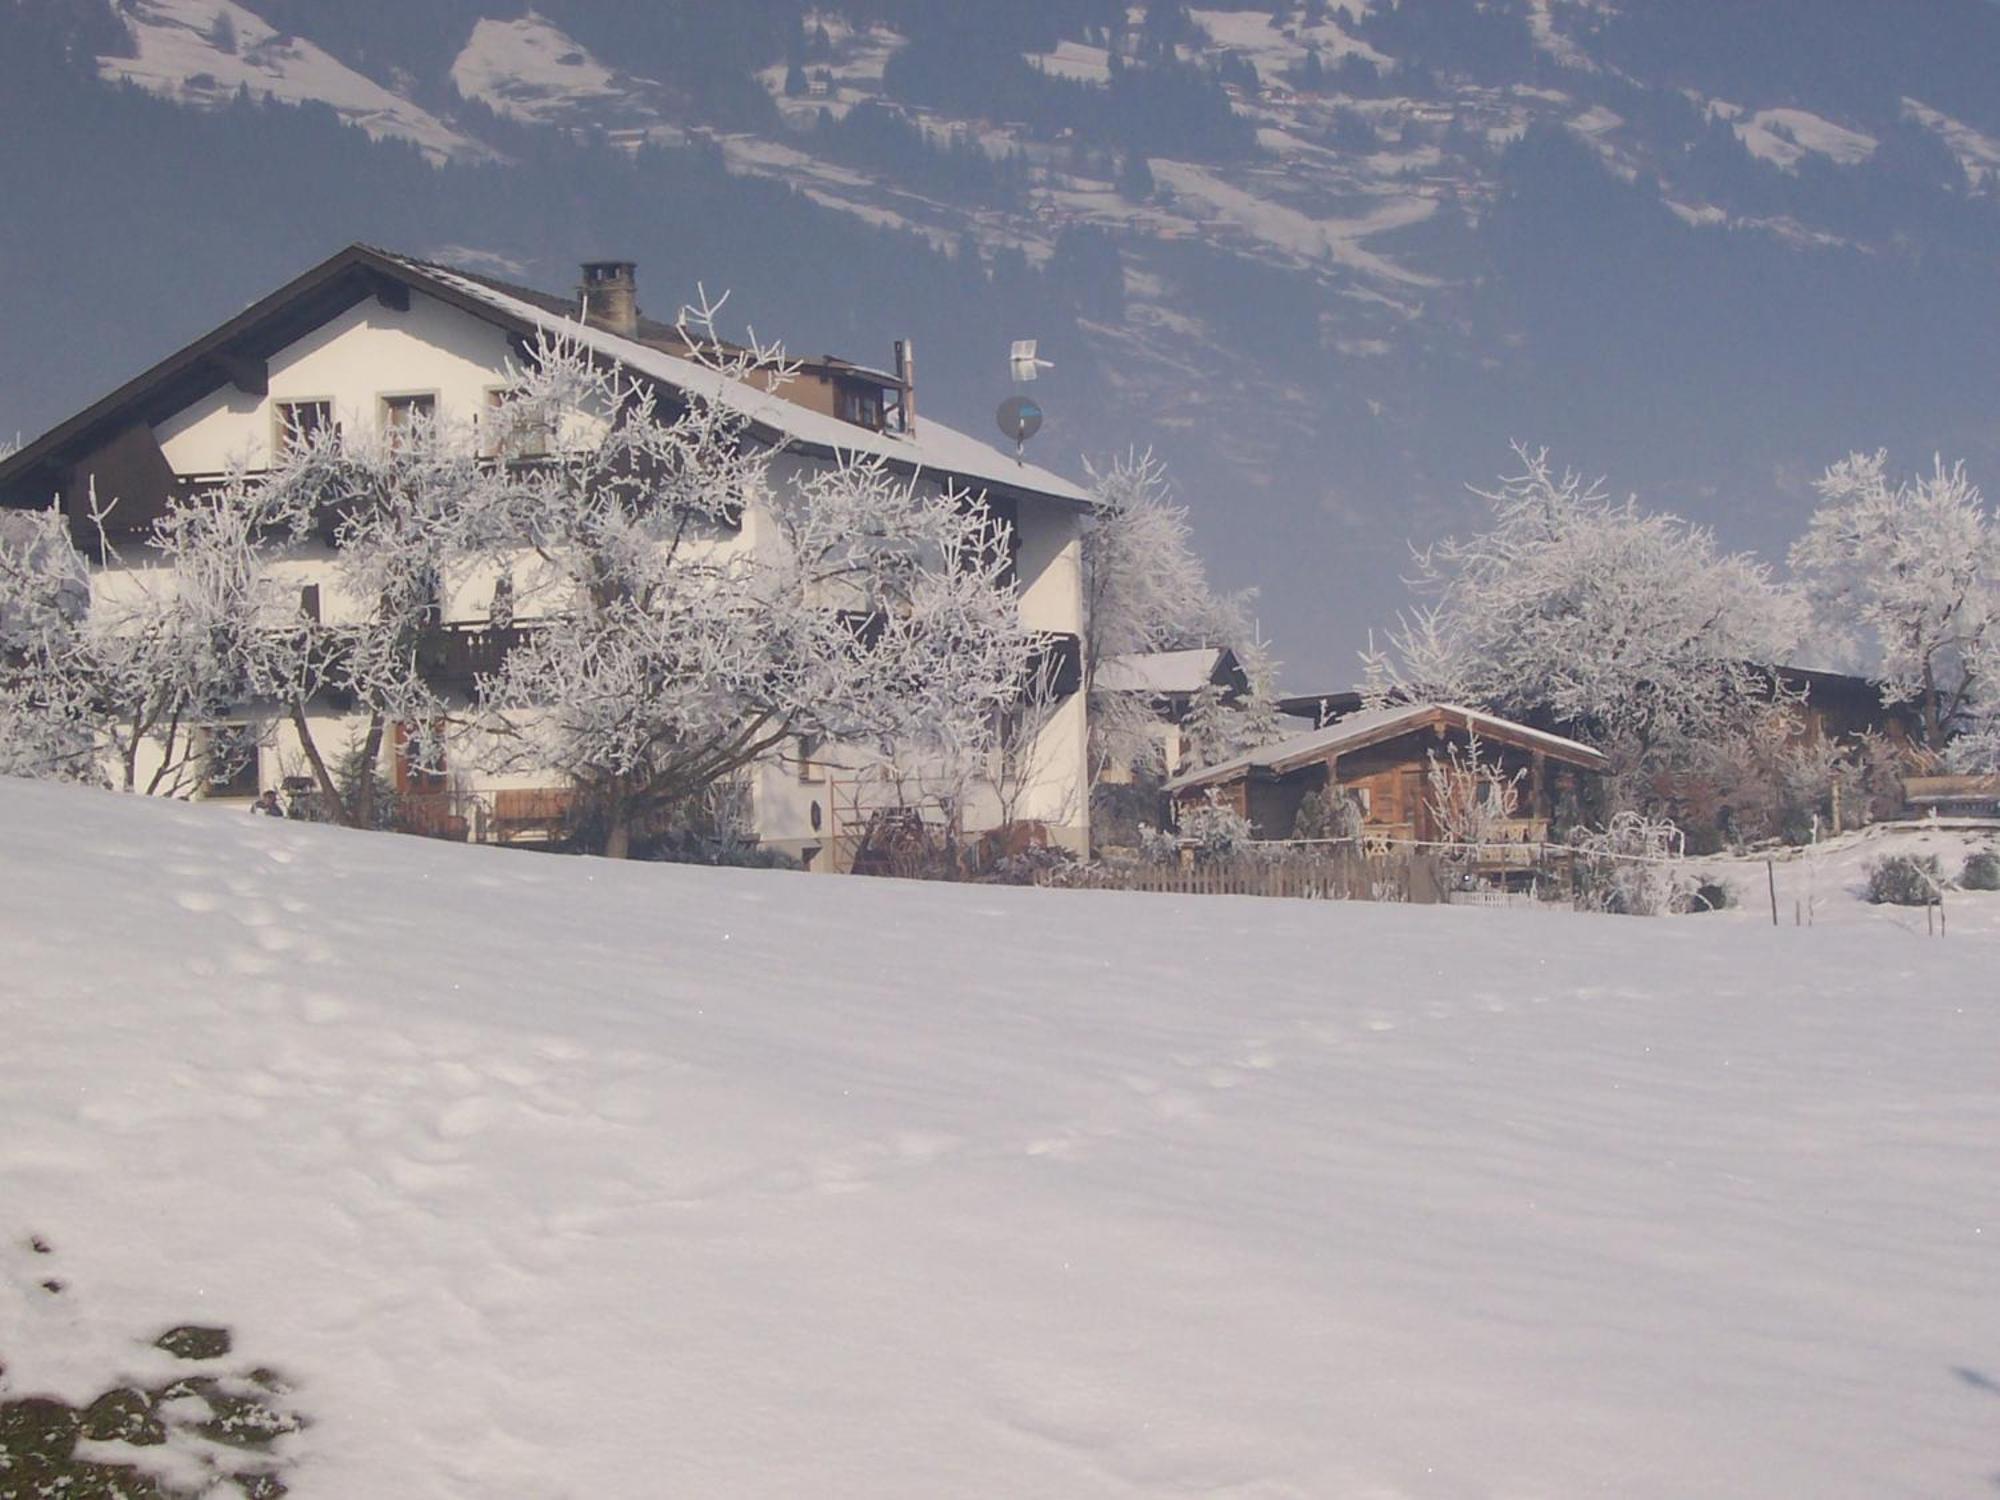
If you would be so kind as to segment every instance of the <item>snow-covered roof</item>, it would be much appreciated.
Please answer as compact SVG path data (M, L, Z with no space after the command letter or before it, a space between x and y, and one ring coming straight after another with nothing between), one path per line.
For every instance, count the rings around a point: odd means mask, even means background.
M1225 648L1208 647L1162 652L1107 656L1099 661L1093 679L1094 687L1105 692L1143 692L1161 696L1193 693L1213 680L1224 657L1229 654Z
M1538 746L1561 759L1597 769L1607 764L1602 753L1581 743L1475 709L1449 703L1429 702L1393 706L1351 714L1325 727L1258 747L1234 758L1171 780L1166 789L1172 791L1229 781L1252 770L1283 772L1324 758L1328 753L1357 748L1394 738L1439 718L1477 733Z
M475 278L404 256L378 251L424 280L445 283L459 295L490 306L510 318L571 339L639 374L724 406L793 446L825 455L879 458L934 476L976 486L993 485L1086 506L1094 503L1086 490L1049 470L1014 459L990 445L925 416L913 433L872 430L796 404L774 393L731 380L695 362L566 317Z

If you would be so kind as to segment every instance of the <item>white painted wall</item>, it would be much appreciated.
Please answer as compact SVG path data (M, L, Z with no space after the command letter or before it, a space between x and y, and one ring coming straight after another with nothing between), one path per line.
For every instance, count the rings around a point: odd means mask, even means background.
M412 292L408 311L399 313L368 298L269 359L269 397L254 398L226 387L154 427L170 466L182 475L223 472L238 462L251 469L265 468L271 460L277 403L290 400L329 400L344 430L355 434L378 431L383 396L434 393L439 422L473 424L484 416L489 391L504 383L509 344L503 331L425 295Z

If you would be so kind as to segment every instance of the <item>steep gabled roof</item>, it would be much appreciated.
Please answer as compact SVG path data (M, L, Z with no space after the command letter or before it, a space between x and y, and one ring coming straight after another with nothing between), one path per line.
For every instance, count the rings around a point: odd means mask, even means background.
M268 357L371 295L393 307L407 307L410 291L419 291L526 340L545 334L566 334L637 374L699 397L723 402L746 418L756 439L819 459L848 455L880 459L900 473L918 473L1003 496L1051 500L1080 508L1093 504L1087 491L1048 470L1016 460L944 424L926 418L913 434L875 432L785 401L777 395L734 382L661 348L575 322L568 300L356 243L347 247L0 461L0 504L21 493L43 502L36 476L58 473L113 434L137 421L155 423L227 384L237 384L260 394ZM668 324L640 329L667 342Z
M1552 757L1591 770L1604 770L1609 763L1600 752L1580 743L1481 711L1449 703L1420 703L1359 712L1318 730L1268 744L1216 765L1178 777L1166 784L1169 792L1228 782L1257 771L1278 775L1321 760L1330 754L1357 751L1439 723L1521 747L1540 750Z

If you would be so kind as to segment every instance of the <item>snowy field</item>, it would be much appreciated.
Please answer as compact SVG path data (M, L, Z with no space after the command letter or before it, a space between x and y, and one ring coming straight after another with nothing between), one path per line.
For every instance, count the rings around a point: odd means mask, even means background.
M562 860L255 820L245 814L0 781L0 1403L42 1393L81 1402L121 1380L156 1382L182 1366L149 1342L178 1323L231 1329L230 1370L268 1366L311 1426L281 1442L298 1500L556 1497L1349 1497L1971 1499L2000 1481L2000 937L1976 920L1945 942L1876 922L1792 926L922 886ZM98 1456L201 1453L96 1443Z

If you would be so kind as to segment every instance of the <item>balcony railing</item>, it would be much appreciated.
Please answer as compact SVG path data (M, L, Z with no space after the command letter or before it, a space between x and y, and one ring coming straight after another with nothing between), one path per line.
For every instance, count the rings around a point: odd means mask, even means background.
M471 691L479 678L497 674L507 655L529 637L535 627L523 625L495 626L489 623L452 623L438 625L426 633L418 648L418 663L425 675L442 688Z

